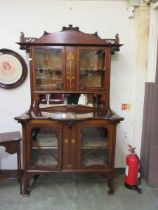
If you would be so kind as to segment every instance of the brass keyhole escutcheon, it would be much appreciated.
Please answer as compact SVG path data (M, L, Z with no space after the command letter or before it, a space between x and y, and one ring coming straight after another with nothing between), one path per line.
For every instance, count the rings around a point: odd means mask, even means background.
M68 164L67 167L70 168L73 166L70 164Z
M71 142L73 144L75 144L75 139L72 139Z
M65 139L64 143L65 141L66 145L68 143L68 139Z

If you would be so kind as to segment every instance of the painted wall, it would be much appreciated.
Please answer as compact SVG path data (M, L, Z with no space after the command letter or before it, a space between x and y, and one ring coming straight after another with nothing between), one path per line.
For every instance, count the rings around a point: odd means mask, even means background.
M130 144L136 147L139 155L141 140L142 116L144 92L144 82L146 74L146 50L148 34L148 10L146 5L136 9L134 18L130 19L127 5L125 1L87 1L35 0L29 0L25 1L19 0L6 0L1 2L0 11L0 24L1 28L0 39L0 48L8 48L16 51L20 53L28 64L28 56L24 51L20 51L18 45L15 43L19 41L20 31L24 32L26 36L40 37L44 30L51 32L60 31L62 27L71 24L79 27L81 31L93 34L96 30L101 38L114 38L115 34L119 32L120 38L120 42L124 44L120 52L116 53L112 59L111 82L111 108L120 115L126 119L118 125L117 133L116 156L115 167L124 167L125 156L128 150L127 145ZM30 102L30 92L29 75L22 85L15 89L10 90L0 89L0 132L4 132L17 130L21 130L21 126L14 119L14 117L23 113L29 108ZM1 160L0 167L4 169L11 169L16 167L16 156L10 156L4 152L4 148L1 148L0 159ZM121 111L121 103L129 103L129 110Z

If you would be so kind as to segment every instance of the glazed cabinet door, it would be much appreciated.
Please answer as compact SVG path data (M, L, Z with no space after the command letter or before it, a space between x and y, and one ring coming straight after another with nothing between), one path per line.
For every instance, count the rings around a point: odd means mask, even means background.
M28 143L28 155L27 160L28 166L26 166L30 169L45 170L60 170L61 168L61 153L62 149L61 145L62 135L62 127L59 123L50 121L37 122L34 120L29 124L28 133L28 139L27 137Z
M105 56L105 48L99 48L93 47L89 48L85 47L66 47L66 79L65 77L66 83L66 90L73 91L77 90L78 91L92 91L104 89L105 85L104 86L105 80L105 71L106 67Z
M105 48L85 47L81 47L77 49L77 53L78 73L78 88L81 92L81 90L88 91L94 91L103 90L105 87L105 83L108 78L105 77L107 77L106 72L107 68L106 64L107 65L105 53Z
M32 48L32 59L33 57L32 64L32 76L33 90L39 91L44 90L63 90L64 88L65 63L65 49L64 47L54 46L47 46L43 47L41 46L37 46Z
M79 148L78 168L86 169L87 168L96 169L109 168L111 167L113 150L112 152L113 144L113 127L104 121L94 120L90 120L92 121L85 122L80 125L78 130L79 140L78 142Z

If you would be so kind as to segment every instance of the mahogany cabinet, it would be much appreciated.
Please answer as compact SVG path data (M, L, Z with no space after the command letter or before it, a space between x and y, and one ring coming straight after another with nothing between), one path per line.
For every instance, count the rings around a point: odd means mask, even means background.
M62 32L50 33L46 32L39 38L26 37L21 33L19 45L21 50L26 50L30 57L31 104L29 110L20 116L15 118L18 122L22 124L23 134L23 165L24 169L23 182L23 193L28 195L30 186L30 179L44 173L59 172L97 172L107 177L110 194L114 191L114 184L113 184L116 135L116 130L117 124L124 119L116 114L110 109L109 95L110 97L110 77L111 55L118 51L120 47L118 34L112 39L101 39L97 33L93 34L87 34L80 31L78 27L74 27L70 24L69 27L63 27Z

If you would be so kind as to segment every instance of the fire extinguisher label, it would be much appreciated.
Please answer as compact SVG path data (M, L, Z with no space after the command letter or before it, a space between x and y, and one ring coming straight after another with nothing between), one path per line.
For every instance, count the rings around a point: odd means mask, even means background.
M129 166L127 164L125 170L125 175L128 176Z

